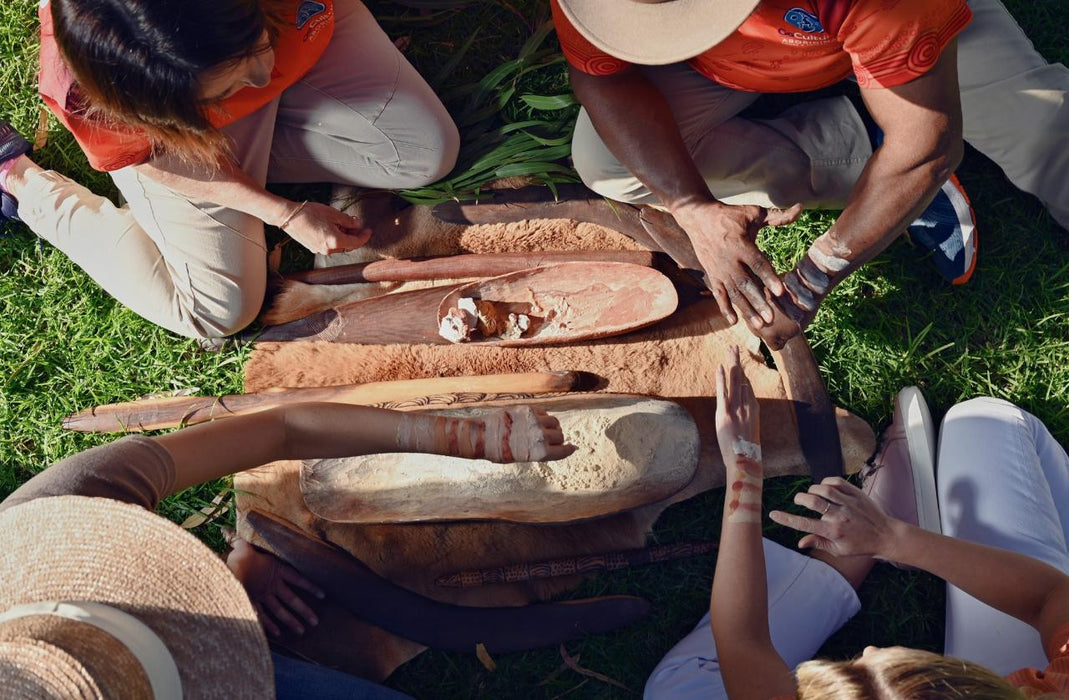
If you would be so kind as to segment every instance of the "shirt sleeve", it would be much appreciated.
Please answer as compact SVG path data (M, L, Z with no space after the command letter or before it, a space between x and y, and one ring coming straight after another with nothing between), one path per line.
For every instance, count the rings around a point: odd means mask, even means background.
M972 14L964 0L863 0L855 3L841 26L838 37L851 59L859 85L863 88L887 88L905 84L925 74L934 66L945 47L971 20Z
M54 464L29 480L0 504L0 511L38 498L68 495L108 498L141 506L151 511L155 509L161 499L173 491L175 480L174 462L169 453L155 441L143 436L134 435L79 453Z
M108 172L147 161L152 152L151 142L143 135L131 130L110 129L98 120L86 118L76 113L65 113L53 100L43 96L45 102L61 122L71 133L89 161L90 166L96 170Z
M578 70L589 75L602 76L619 73L626 69L630 64L600 50L581 35L560 9L558 0L551 0L551 8L555 28L562 51L569 64Z

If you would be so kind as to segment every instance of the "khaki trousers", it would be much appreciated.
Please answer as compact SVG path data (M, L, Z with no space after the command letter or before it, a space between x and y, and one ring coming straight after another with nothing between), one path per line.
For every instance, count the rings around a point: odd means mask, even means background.
M121 208L51 170L30 178L20 196L19 215L36 234L59 248L117 300L151 322L187 337L203 338L231 335L253 321L262 305L266 281L266 254L263 223L254 217L210 202L188 199L129 167L111 173L128 204ZM438 98L387 37L360 0L335 0L336 30L324 56L305 77L264 108L224 129L243 170L259 183L335 182L373 188L408 188L431 184L454 167L459 145L457 129ZM184 167L177 161L162 165L167 171L182 172Z
M872 151L864 127L847 98L822 99L797 105L773 120L749 120L736 116L760 95L732 90L708 80L684 64L642 69L644 74L663 91L692 156L714 195L727 203L785 207L800 202L809 207L842 208ZM998 164L1015 186L1038 197L1062 226L1069 228L1069 70L1064 65L1046 63L999 0L969 0L974 19L958 37L958 66L965 140ZM656 197L609 152L583 109L577 123L572 145L575 167L588 187L608 198L631 203L655 203Z

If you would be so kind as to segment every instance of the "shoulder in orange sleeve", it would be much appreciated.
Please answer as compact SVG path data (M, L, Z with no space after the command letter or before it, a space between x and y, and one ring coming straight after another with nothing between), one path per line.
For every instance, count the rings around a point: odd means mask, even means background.
M559 7L558 0L551 0L551 8L555 29L564 55L571 66L584 73L591 75L611 75L623 71L629 63L605 53L593 45L578 32Z
M838 38L851 59L859 85L863 88L886 88L905 84L928 72L935 64L943 50L950 42L971 20L972 14L964 0L856 0L840 27Z
M1047 651L1050 662L1044 671L1033 669L1022 669L1007 676L1007 680L1013 685L1021 689L1027 697L1036 697L1048 693L1069 694L1069 622L1058 628L1047 643Z

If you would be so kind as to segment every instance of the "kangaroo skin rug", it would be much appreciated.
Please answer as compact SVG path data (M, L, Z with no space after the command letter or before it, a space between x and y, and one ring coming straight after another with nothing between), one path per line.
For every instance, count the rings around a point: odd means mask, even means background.
M334 544L355 556L377 575L424 597L456 605L496 607L522 605L559 595L578 585L581 575L472 588L436 587L435 578L457 572L506 566L514 563L571 558L643 547L654 523L667 506L724 484L724 469L715 440L715 369L730 344L742 345L742 362L761 406L761 437L766 475L809 474L792 402L806 387L795 387L789 396L778 371L767 366L752 335L743 326L728 327L711 299L688 304L661 323L623 336L558 347L484 347L428 345L365 345L316 343L259 343L246 364L246 393L279 386L311 387L442 376L535 371L589 371L601 377L606 391L650 395L676 401L691 413L702 437L697 474L691 484L669 499L602 518L556 526L487 521L473 522L361 525L322 521L307 510L299 486L300 462L278 462L234 476L240 535L258 545L271 549L247 524L245 515L253 509L284 519L309 535ZM469 226L439 222L424 207L412 207L391 224L377 228L370 244L351 254L330 256L331 266L383 259L466 253L536 252L542 250L638 250L640 246L619 232L593 224L558 219ZM288 637L282 643L295 654L372 679L382 679L426 647L357 618L350 610L328 600L317 609L321 623L300 638ZM847 473L857 471L874 450L875 438L866 422L840 409L834 411L842 451L836 458ZM365 284L328 287L340 302L440 284L443 280L395 285ZM291 321L299 306L320 310L295 294L279 317ZM640 221L629 223L642 232Z

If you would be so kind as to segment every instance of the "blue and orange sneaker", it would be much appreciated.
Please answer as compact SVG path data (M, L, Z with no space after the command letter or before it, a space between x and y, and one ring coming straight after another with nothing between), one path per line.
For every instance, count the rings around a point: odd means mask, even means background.
M969 280L975 268L978 250L978 240L975 217L968 197L956 176L951 175L930 204L914 222L906 228L913 243L928 252L939 273L954 285L963 284ZM883 133L865 109L861 100L851 99L866 128L873 152L883 144Z
M0 119L0 164L12 159L28 153L32 150L31 144L8 122ZM17 200L0 187L0 228L8 221L19 221L17 214Z
M973 274L977 260L978 244L975 216L968 197L957 177L952 174L922 214L907 229L910 238L914 244L929 252L931 259L942 276L955 285L965 284Z

